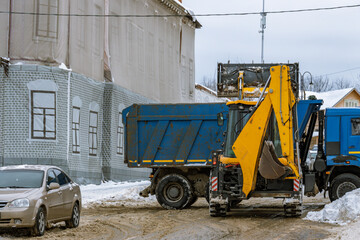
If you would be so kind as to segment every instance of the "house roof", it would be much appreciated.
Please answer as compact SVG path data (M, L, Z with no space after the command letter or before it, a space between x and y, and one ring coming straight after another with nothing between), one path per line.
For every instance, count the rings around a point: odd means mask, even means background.
M354 88L345 88L347 89L343 89L325 92L319 92L321 93L316 92L306 91L306 95L307 99L310 95L314 95L317 99L322 99L324 102L321 108L322 109L333 107L348 95L352 92L355 91L360 97L360 93Z

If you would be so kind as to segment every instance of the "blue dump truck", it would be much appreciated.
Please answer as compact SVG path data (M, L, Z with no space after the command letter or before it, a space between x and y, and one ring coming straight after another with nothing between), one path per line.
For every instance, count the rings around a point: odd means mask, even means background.
M142 191L141 195L145 197L151 194L156 194L157 200L164 208L171 209L180 209L188 207L194 203L198 197L208 197L208 188L209 174L212 161L211 156L213 150L221 149L227 124L227 117L225 117L222 123L218 124L217 119L217 114L222 113L227 116L228 108L225 103L212 103L208 104L157 104L139 105L135 104L123 110L123 120L125 127L125 162L131 168L151 168L152 172L150 176L151 181L151 185Z
M141 195L145 197L151 194L156 194L158 202L166 209L181 209L191 206L200 196L208 199L209 175L212 162L211 155L212 151L222 149L228 120L228 106L224 103L215 103L213 104L163 104L133 105L123 111L125 127L125 162L131 168L151 168L152 172L150 175L151 185L142 191ZM300 162L305 175L303 183L306 195L311 196L322 190L328 191L332 201L342 196L347 192L360 187L360 108L331 108L320 111L322 100L299 101L297 108L298 116L298 131L303 135L300 143L302 151L300 153L301 159L306 159L315 127L318 121L318 151L315 162L310 166L304 161ZM221 112L224 117L223 122L218 122L217 114Z

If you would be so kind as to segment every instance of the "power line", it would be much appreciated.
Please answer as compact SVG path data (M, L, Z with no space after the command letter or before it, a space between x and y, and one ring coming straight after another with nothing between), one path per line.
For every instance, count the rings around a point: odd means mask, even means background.
M190 16L197 17L211 17L234 16L244 16L248 15L271 14L275 14L292 13L305 12L322 11L342 9L351 8L356 8L360 7L360 3L355 5L337 6L333 7L311 8L304 9L286 10L271 11L263 12L253 12L231 13L217 13L195 14L182 14L176 15L172 14L158 15L148 14L150 15L127 14L123 15L117 14L110 14L106 15L102 14L78 14L56 13L48 13L26 12L0 11L0 14L10 14L27 15L48 16L71 17L106 17L129 18L150 18L155 17L153 18L160 17L186 17Z
M326 74L322 74L315 77L327 76L332 75L333 75L337 74L351 71L355 70L360 69L360 67L354 67L356 68L352 68L336 72Z

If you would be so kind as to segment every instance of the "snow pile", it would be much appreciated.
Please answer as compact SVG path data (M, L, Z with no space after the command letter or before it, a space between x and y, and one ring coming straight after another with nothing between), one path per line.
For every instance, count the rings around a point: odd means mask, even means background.
M326 205L323 209L319 211L309 212L305 218L307 220L329 223L334 224L344 225L356 219L360 216L360 189L357 189L347 193L342 197L333 202Z
M146 205L152 204L156 202L156 197L152 195L146 198L139 196L140 191L150 185L150 181L130 182L118 182L120 183L110 181L99 185L92 184L88 185L81 185L82 202L84 207L90 206L92 204L105 204L107 205L120 204L133 206Z

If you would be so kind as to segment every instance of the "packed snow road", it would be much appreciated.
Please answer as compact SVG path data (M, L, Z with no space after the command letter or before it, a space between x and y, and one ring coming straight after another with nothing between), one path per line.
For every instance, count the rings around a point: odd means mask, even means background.
M83 200L84 204L79 228L73 229L67 229L61 224L57 224L47 231L44 236L36 239L355 239L359 232L353 229L359 229L360 222L351 222L344 226L319 222L319 216L311 217L316 222L303 219L308 212L321 210L329 201L320 196L305 199L305 212L302 218L285 218L281 209L281 200L269 199L253 199L243 202L225 218L213 218L209 216L207 202L203 199L199 199L191 208L179 211L162 209L156 201L155 197L143 198L138 196L139 191L146 186L149 182L139 182L135 183L107 183L99 186L91 185L82 187ZM28 238L25 231L14 231L0 232L0 239L23 238ZM339 202L336 207L341 207Z

